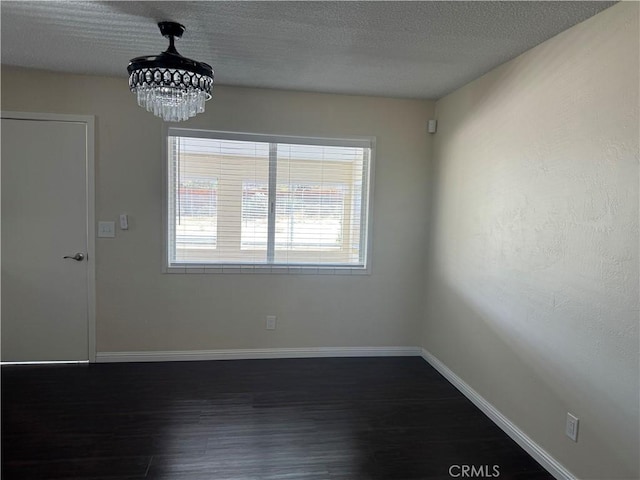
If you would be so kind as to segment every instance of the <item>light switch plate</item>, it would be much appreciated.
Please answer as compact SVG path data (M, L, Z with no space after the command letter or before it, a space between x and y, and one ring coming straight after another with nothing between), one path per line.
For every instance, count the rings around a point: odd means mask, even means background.
M99 221L98 224L98 238L115 238L115 222L111 221Z

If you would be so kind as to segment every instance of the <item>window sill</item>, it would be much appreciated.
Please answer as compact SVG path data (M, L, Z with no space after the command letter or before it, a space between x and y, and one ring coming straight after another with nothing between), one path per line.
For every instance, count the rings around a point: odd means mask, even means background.
M206 265L192 264L194 265L171 266L163 268L163 273L170 274L277 274L300 275L370 275L370 268L361 267L317 266L248 265Z

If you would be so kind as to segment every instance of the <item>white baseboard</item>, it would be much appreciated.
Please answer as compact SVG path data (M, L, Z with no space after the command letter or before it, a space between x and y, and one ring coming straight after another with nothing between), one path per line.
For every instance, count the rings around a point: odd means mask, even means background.
M573 474L529 437L517 426L452 371L437 358L423 348L421 356L494 422L499 427L558 480L576 480L577 477Z
M69 364L73 365L82 364L86 364L90 363L89 360L50 361L46 361L0 361L0 365L5 366L19 366L24 365L28 366L33 365L62 365Z
M96 357L96 362L106 363L111 362L151 362L174 361L221 360L296 358L331 357L371 357L394 356L421 356L423 350L418 347L325 347L291 348L247 349L237 349L186 351L149 351L127 352L97 352Z

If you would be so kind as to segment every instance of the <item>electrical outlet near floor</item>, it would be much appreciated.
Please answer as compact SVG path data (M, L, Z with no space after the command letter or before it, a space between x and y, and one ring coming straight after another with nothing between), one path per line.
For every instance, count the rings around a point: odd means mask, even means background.
M565 432L567 436L575 442L577 442L578 431L579 419L575 416L570 413L567 413L566 423L566 427Z
M269 330L275 330L276 328L276 316L274 315L267 315L266 318L266 329Z

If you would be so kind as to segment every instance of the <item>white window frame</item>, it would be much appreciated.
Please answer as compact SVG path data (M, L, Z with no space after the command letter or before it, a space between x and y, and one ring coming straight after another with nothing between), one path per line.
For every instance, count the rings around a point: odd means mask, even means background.
M373 221L373 191L375 170L376 137L350 137L346 138L292 136L182 128L164 124L162 142L163 173L162 190L162 237L163 241L162 252L162 272L172 274L290 274L313 274L344 275L371 274ZM168 139L169 135L228 140L331 146L370 148L368 167L368 184L363 202L366 206L365 212L367 221L366 238L362 246L365 250L363 266L330 264L322 265L243 264L210 264L186 263L178 265L169 265L169 189L169 162Z

